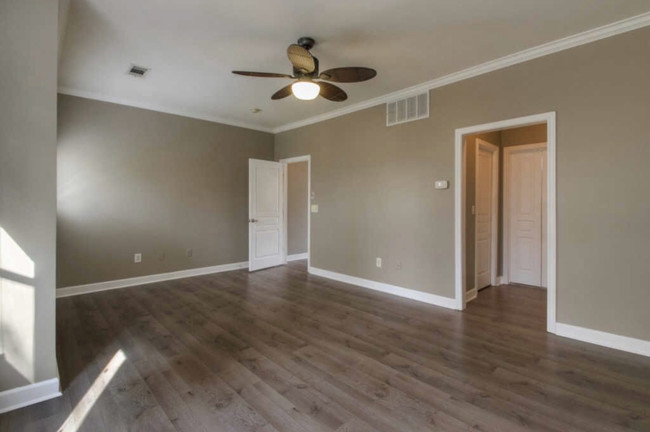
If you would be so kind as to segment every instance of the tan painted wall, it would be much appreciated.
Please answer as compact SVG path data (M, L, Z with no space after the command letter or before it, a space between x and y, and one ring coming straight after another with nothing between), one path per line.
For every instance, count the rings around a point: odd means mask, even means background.
M140 109L68 96L59 96L58 177L58 241L57 245L58 287L69 286L244 261L248 260L248 158L273 160L273 136L267 133ZM142 253L142 264L133 264L133 254ZM193 249L192 257L187 256L186 249Z
M287 205L288 209L287 221L288 255L306 253L308 248L307 236L308 226L308 162L297 162L288 164L288 182L287 189L288 201Z
M13 367L22 379L9 382L5 371L0 371L0 392L15 384L45 380L57 377L55 350L55 257L56 219L56 115L58 5L56 1L42 0L0 1L0 227L4 232L0 241L0 284L1 332L4 358L0 367Z
M534 125L516 128L508 129L501 131L501 143L502 147L541 143L547 141L546 130L546 124L540 124L538 125Z
M435 191L434 180L454 178L454 130L458 128L555 110L557 114L558 276L557 314L559 322L650 340L650 298L647 294L647 246L650 241L650 202L647 189L650 182L650 146L646 126L650 115L648 71L650 67L649 44L650 28L645 28L504 69L431 91L431 118L387 128L383 105L276 135L275 157L282 158L306 154L312 155L312 188L321 211L312 217L312 266L445 296L454 296L454 184L449 190ZM384 269L377 269L373 263L378 255L385 259ZM396 268L397 262L404 263L401 271Z

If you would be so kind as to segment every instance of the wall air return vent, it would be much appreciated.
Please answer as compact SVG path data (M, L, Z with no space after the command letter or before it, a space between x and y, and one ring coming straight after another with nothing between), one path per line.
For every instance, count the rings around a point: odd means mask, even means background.
M132 65L127 74L138 77L143 77L148 73L150 69L145 67L134 65Z
M399 100L387 103L386 106L386 126L392 126L403 123L423 119L429 117L429 92L427 92L422 94Z

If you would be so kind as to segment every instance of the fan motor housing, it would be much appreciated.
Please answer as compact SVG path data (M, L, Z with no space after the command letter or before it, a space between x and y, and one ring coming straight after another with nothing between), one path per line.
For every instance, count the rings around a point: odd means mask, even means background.
M315 41L313 38L309 37L301 37L297 40L297 44L307 50L309 50L315 45Z

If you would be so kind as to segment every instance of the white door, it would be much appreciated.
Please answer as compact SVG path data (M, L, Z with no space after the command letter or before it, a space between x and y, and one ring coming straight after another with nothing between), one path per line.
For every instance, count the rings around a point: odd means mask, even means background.
M497 216L497 198L498 148L491 144L477 140L476 163L475 230L475 260L476 288L480 289L492 285L493 275L496 271L496 243L493 238L496 229L495 224Z
M518 283L536 286L542 286L543 262L543 238L545 233L543 212L545 195L546 171L545 156L545 145L537 145L508 148L507 196L508 206L509 260L509 282Z
M283 264L284 260L283 245L284 234L282 230L284 226L283 215L283 164L277 162L249 159L249 270L252 271Z

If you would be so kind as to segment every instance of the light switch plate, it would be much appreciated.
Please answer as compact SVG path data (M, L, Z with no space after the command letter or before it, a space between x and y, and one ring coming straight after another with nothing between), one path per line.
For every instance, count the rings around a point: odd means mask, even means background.
M317 213L319 212L319 208L318 204L312 204L311 207L311 212L313 213Z
M449 185L449 182L444 180L438 180L440 181L435 181L435 189L441 190L442 189L448 189Z

